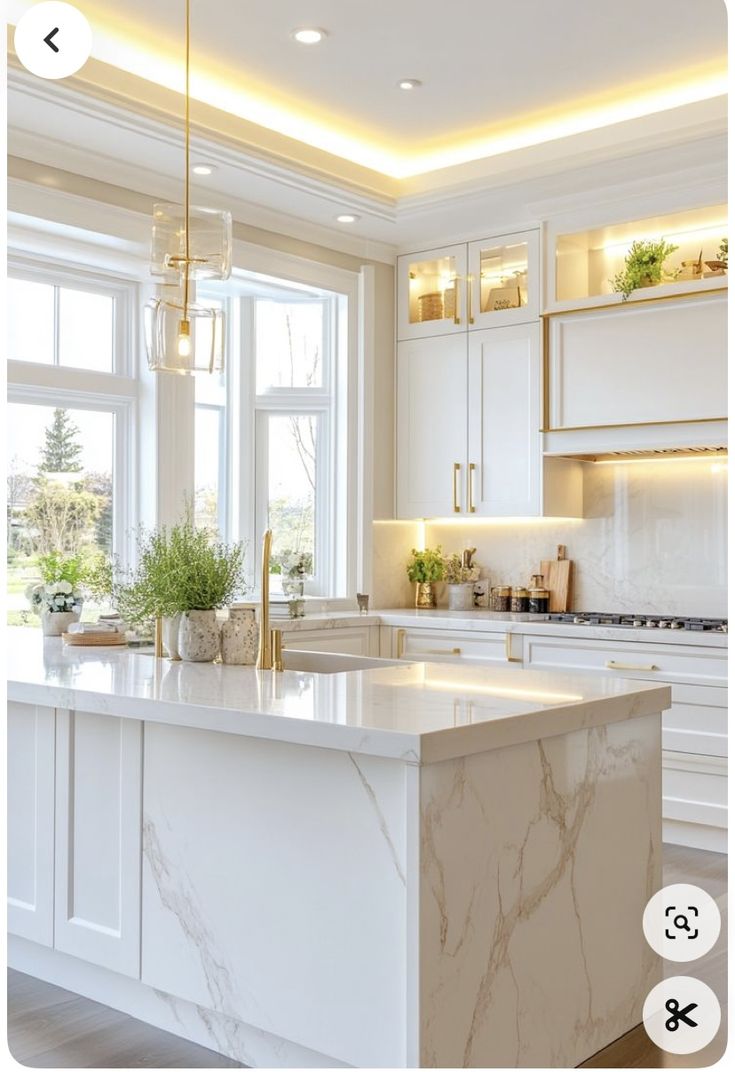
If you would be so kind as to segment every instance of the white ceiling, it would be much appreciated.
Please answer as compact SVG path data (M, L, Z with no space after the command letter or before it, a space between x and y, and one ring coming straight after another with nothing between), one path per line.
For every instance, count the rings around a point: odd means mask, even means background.
M344 157L360 141L378 152L429 159L431 154L580 111L682 85L726 66L726 9L723 0L373 0L192 0L193 68L294 118L303 120L303 141L310 140L310 122L344 136ZM75 0L88 16L100 46L92 54L127 70L123 42L178 64L183 46L183 0ZM320 26L329 33L324 42L314 46L298 45L289 33L298 26ZM422 88L406 93L395 86L400 78L418 78ZM9 0L10 18L29 6L32 0ZM147 62L147 77L156 79L155 63ZM252 116L266 117L255 107Z

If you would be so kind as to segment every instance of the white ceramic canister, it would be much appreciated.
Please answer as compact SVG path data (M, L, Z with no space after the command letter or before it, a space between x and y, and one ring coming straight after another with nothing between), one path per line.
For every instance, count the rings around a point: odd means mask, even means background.
M180 628L181 614L162 618L163 642L164 648L169 658L174 661L180 660L179 647L179 632Z
M70 624L78 622L81 616L81 612L65 612L61 611L53 612L43 611L41 615L42 628L44 636L60 636L68 630Z
M212 662L219 653L220 643L219 628L215 610L190 610L182 614L179 631L179 653L182 660L194 662Z
M250 604L236 603L229 606L229 618L223 623L221 633L221 647L223 663L233 665L252 665L256 663L258 632L255 609Z

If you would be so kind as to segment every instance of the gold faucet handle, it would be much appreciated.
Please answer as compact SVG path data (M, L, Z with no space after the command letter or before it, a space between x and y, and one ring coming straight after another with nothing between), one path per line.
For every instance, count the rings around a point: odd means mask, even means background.
M283 639L283 631L280 629L273 629L271 632L271 645L272 665L273 671L282 672L284 668L283 663L283 652L284 648Z

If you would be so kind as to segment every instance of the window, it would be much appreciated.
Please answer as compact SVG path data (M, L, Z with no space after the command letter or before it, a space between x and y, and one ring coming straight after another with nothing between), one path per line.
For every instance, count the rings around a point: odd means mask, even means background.
M226 374L223 378L195 377L195 512L197 523L216 529L229 538L247 538L253 580L259 578L259 541L266 527L273 529L273 554L277 562L289 553L304 555L310 567L305 593L335 598L346 597L352 582L348 577L346 401L348 373L346 338L347 298L337 293L252 277L252 282L240 282L238 292L229 298ZM280 573L273 574L273 590L279 590Z
M39 558L52 551L89 558L115 555L126 563L133 519L133 424L137 407L138 382L121 373L132 363L125 341L132 336L134 286L47 263L24 262L11 262L8 291L7 520L8 572L8 623L39 626L39 618L30 611L25 589L40 581ZM83 620L95 619L98 609L88 598L84 609Z
M88 280L82 273L64 273L58 282L44 282L39 279L40 272L20 271L15 275L11 266L8 282L8 356L10 360L102 372L125 371L122 367L126 356L124 344L127 312L125 290L108 283Z

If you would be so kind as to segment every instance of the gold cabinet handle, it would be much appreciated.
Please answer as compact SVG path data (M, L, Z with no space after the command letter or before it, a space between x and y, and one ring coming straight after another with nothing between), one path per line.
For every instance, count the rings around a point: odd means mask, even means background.
M468 275L466 282L468 299L468 321L469 325L473 325L475 322L472 310L472 287L473 277Z
M460 463L453 463L453 508L455 513L460 513L460 507L458 502L457 489L457 475L461 468Z
M643 671L656 671L660 668L654 664L645 665L622 662L614 660L608 660L605 665L608 669L626 670Z
M522 658L513 656L512 651L512 634L508 631L505 635L505 656L507 662L522 662Z
M398 629L396 633L396 658L400 659L404 656L405 647L406 629Z
M474 475L476 468L476 463L469 463L468 470L468 513L476 513L476 508L473 500L474 482Z
M459 297L458 285L460 281L456 275L454 278L455 306L454 325L460 325L461 323Z
M422 652L418 652L417 655L434 655L461 656L461 648L456 647L449 649L427 649Z

